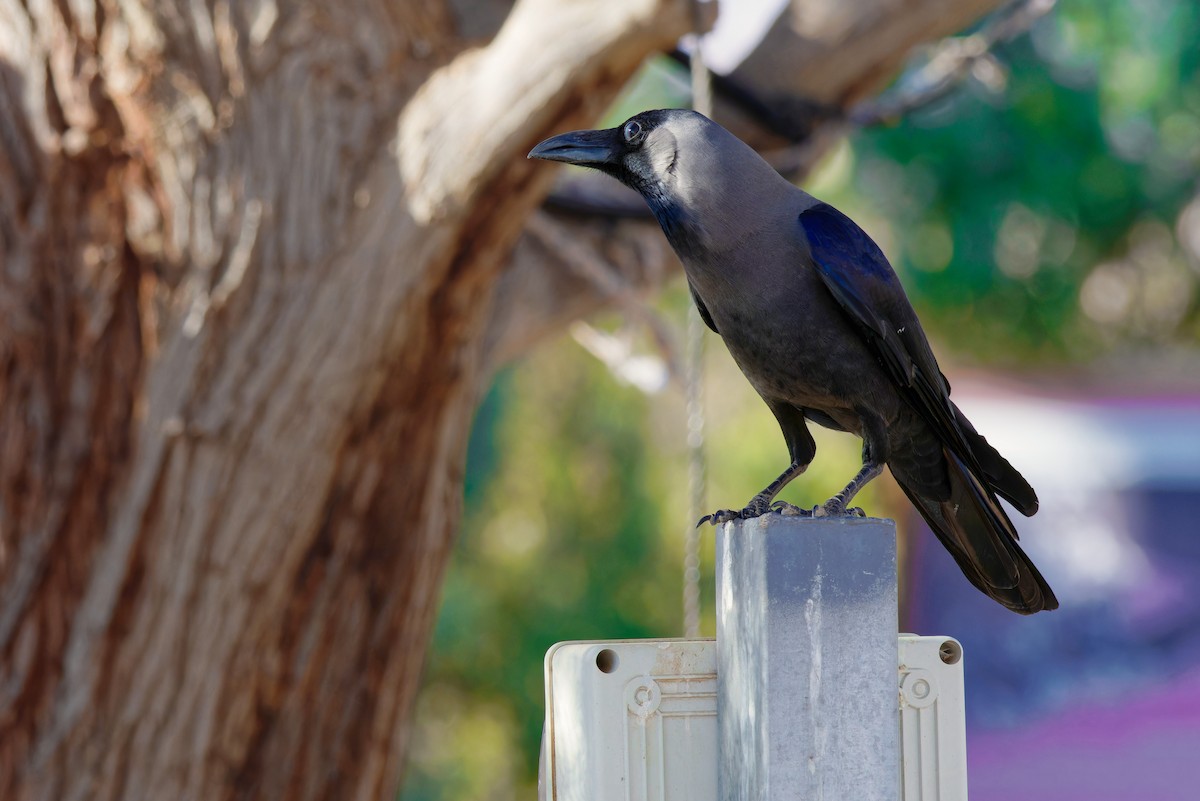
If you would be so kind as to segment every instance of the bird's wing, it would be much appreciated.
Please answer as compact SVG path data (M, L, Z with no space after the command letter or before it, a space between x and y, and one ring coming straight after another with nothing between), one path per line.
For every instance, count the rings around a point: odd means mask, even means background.
M964 440L949 399L949 390L918 320L893 269L875 242L850 219L827 204L820 203L799 214L799 220L808 240L815 268L830 292L850 318L862 331L865 338L895 383L920 415L952 449L969 457L970 449Z
M987 478L991 487L1027 516L1037 511L1037 496L1019 472L979 435L949 398L950 385L941 372L916 315L893 269L875 242L850 219L827 204L820 203L799 214L800 223L808 239L815 269L834 298L861 331L901 392L947 448L959 456L970 470Z
M949 399L949 386L942 375L915 314L896 275L877 245L854 222L826 204L819 204L799 214L800 223L809 242L813 265L830 293L859 330L903 396L941 442L948 485L948 498L931 498L900 480L900 484L971 581L984 592L1012 610L1027 614L1059 605L1052 591L1016 542L1018 534L991 491L996 490L1028 515L1037 509L1036 495L1019 473L979 436Z
M703 321L713 332L720 334L707 308L689 280L688 285L691 295Z

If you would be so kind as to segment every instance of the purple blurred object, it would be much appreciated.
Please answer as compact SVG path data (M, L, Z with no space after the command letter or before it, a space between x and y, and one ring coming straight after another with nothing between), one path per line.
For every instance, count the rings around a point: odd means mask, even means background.
M952 378L956 399L978 428L1028 478L1039 494L1042 509L1031 519L1014 516L1025 549L1042 570L1062 603L1057 611L1019 619L978 596L915 514L910 521L906 630L955 636L964 644L971 801L1123 801L1200 799L1200 394L1132 398L1013 390Z
M968 736L969 791L971 801L1037 801L1044 799L1058 801L1194 801L1200 794L1200 670L1146 694L1130 690L1126 697L1103 704L1096 703L1056 714L1052 719L1011 730L973 731Z

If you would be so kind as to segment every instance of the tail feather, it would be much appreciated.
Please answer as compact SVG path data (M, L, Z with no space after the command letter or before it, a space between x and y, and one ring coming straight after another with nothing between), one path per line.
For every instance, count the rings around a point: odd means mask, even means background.
M987 486L967 468L957 456L945 449L951 492L949 500L939 501L921 496L901 480L900 485L970 581L982 592L1014 612L1028 614L1058 608L1058 601L1046 581L1017 543L1017 533L1007 515ZM985 465L988 483L992 483L992 475ZM1005 460L1004 465L1020 478Z
M956 422L979 465L982 469L991 488L997 494L1009 501L1017 510L1027 517L1036 513L1039 503L1035 491L1019 472L979 433L956 405L951 402L954 412Z

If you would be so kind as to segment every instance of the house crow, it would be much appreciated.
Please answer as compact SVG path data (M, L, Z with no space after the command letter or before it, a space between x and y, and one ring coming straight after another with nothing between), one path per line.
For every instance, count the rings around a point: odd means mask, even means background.
M720 510L701 519L715 524L777 512L796 515L834 516L863 513L849 506L853 497L886 466L974 586L1006 607L1023 615L1058 607L1054 593L1016 541L1018 536L997 495L1028 517L1038 509L1037 495L1023 477L982 437L949 398L950 389L896 274L877 245L848 217L790 184L748 146L703 115L683 109L641 112L617 128L564 133L538 144L528 156L596 168L641 193L683 264L692 295L705 323L722 338L740 368L778 420L792 463L741 510ZM808 422L855 434L863 439L862 467L841 492L809 512L775 498L783 487L806 469L816 453Z

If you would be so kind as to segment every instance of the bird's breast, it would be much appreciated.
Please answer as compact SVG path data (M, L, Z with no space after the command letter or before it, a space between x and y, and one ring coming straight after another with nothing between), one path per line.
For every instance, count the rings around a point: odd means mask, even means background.
M786 253L769 246L747 247L704 260L684 259L688 275L736 363L763 398L782 400L797 406L824 410L836 419L863 401L879 404L879 395L895 396L880 365L812 267L807 254L798 248Z

